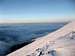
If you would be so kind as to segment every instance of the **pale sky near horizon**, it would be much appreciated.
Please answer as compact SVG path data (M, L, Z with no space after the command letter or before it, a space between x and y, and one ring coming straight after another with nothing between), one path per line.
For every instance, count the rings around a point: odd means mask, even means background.
M0 23L9 22L9 23L14 22L28 22L26 23L31 22L50 22L55 21L53 22L58 21L66 21L75 20L75 0L0 0Z

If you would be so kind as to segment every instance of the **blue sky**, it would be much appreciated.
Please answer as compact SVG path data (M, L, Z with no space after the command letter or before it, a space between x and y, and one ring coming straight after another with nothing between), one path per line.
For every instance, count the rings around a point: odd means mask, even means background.
M47 22L51 21L49 22L54 21L63 21L74 20L75 18L74 14L75 16L75 0L0 0L0 22L17 22L15 21L22 22Z

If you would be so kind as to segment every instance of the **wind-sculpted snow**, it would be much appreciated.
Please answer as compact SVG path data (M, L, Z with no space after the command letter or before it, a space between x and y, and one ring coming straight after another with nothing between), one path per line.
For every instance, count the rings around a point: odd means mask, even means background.
M19 48L20 48L30 43L36 39L37 38L47 35L47 34L56 30L60 28L64 25L66 24L64 23L41 23L43 24L39 23L36 23L32 24L11 24L5 25L7 24L3 25L5 24L0 25L0 56L4 56L6 54L16 50Z
M34 52L30 54L25 56L59 56L57 54L57 50L53 49L55 48L51 49L51 47L55 46L55 44L57 44L59 40L60 41L64 41L63 42L60 42L59 43L64 44L62 43L65 42L64 46L65 45L70 45L74 43L75 45L74 41L75 43L75 32L70 32L70 33L62 37L63 38L59 37L61 38L56 40L55 39L56 43L52 43L47 44L41 48L36 49L35 52ZM51 45L50 46L50 44L51 44Z

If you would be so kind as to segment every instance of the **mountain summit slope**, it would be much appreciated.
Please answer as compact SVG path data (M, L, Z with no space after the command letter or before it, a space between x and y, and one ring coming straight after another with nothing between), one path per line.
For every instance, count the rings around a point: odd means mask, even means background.
M59 29L56 31L45 36L40 38L41 39L35 39L37 40L32 43L26 46L25 46L22 48L18 50L13 52L13 53L8 54L7 56L75 56L75 22L71 22L69 23L60 29Z

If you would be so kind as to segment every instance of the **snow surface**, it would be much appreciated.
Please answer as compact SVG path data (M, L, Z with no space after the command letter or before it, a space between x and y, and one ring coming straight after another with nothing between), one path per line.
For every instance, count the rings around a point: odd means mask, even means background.
M25 46L22 48L18 50L13 52L13 53L8 54L7 56L75 56L75 22L70 22L70 23L66 25L60 29L59 29L56 31L45 36L40 38L41 39L35 39L37 40L32 43L26 46Z

